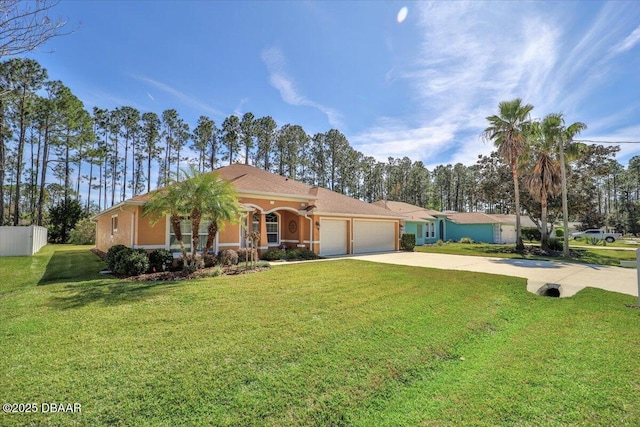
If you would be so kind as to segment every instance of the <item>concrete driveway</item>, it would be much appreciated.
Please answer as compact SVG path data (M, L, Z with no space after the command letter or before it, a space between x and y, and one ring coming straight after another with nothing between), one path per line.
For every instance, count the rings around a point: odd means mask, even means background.
M547 284L559 288L561 298L572 296L587 286L630 295L638 296L637 274L636 269L586 264L579 264L551 261L528 260L437 254L431 254L416 252L395 252L353 256L349 258L375 262L453 270L460 270L498 274L519 277L528 279L527 290L536 293Z

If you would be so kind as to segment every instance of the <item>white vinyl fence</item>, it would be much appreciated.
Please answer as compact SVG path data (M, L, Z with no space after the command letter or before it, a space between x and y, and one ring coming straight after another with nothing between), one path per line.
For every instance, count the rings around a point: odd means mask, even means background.
M34 254L47 244L47 235L48 231L45 227L37 226L0 226L0 257L5 256L30 256Z

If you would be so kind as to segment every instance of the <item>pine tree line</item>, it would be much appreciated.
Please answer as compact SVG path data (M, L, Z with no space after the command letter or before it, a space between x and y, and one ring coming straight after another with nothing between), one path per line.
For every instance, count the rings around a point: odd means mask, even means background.
M0 63L0 168L0 224L46 224L48 209L70 199L79 202L86 213L97 212L132 197L165 185L171 176L190 163L203 172L237 162L251 165L313 185L318 185L369 202L383 199L400 201L440 210L510 213L514 210L513 184L510 169L497 153L479 157L474 165L440 165L430 170L420 161L390 157L384 163L353 149L344 134L336 129L310 135L299 125L287 124L279 126L271 116L256 117L250 111L241 116L231 115L218 124L210 117L200 116L193 130L175 109L157 112L141 112L128 105L111 110L94 107L90 114L82 103L61 81L49 80L47 71L34 60L16 58ZM595 224L607 220L627 227L633 222L640 191L640 157L633 157L627 169L614 160L618 147L588 146L584 154L572 161L570 171L570 209L574 218ZM540 208L521 185L523 211L535 217ZM554 218L557 201L553 196L549 202L549 218Z

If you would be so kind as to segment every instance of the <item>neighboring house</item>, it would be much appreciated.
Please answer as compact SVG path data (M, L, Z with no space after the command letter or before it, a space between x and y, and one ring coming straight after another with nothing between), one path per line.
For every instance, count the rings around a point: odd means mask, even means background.
M447 217L445 226L446 232L446 240L458 241L464 237L470 237L474 242L495 243L511 243L515 242L515 232L512 233L512 228L500 219L488 214L477 212L469 213L447 213Z
M516 221L515 215L492 214L487 214L479 212L472 212L470 213L447 213L446 232L446 239L456 241L463 237L470 237L476 242L509 244L515 243L516 237L515 225ZM521 227L536 227L535 223L527 216L521 215Z
M434 243L439 239L443 239L444 231L444 224L446 216L444 213L437 211L428 209L402 202L381 200L373 203L373 205L383 207L395 213L405 217L402 234L416 234L416 245L423 245L427 243Z
M259 251L285 246L290 249L308 248L321 255L336 255L398 250L399 244L401 217L390 211L323 188L312 186L247 165L234 164L216 170L220 177L233 183L243 210L240 221L245 227L238 224L226 224L217 235L214 250L243 248L246 244L244 236L247 230L260 232ZM130 247L150 249L164 248L177 252L179 248L167 217L152 226L142 211L144 203L149 200L149 194L131 198L99 213L93 219L97 222L96 248L103 251L116 244L123 244ZM182 222L183 242L190 248L191 232L190 220L186 217ZM205 220L200 225L200 250L204 247L208 224Z

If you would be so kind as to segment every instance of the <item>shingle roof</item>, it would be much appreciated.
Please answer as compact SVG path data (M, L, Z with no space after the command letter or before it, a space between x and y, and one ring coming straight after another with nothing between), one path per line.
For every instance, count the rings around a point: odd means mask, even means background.
M435 220L437 215L445 215L441 212L424 208L403 202L393 201L389 201L380 200L371 204L382 207L409 218L416 221Z
M234 164L214 170L222 178L231 182L240 196L244 194L261 194L288 197L294 197L303 199L309 202L312 213L359 215L393 218L400 218L400 216L386 209L332 191L327 189L308 185L249 165ZM136 196L126 202L143 202L149 200L151 193Z
M491 215L501 220L502 223L514 224L515 226L516 220L516 216L512 214L493 214ZM536 224L532 221L530 217L526 215L521 215L521 227L537 227Z
M214 170L219 174L221 178L232 182L239 193L267 193L284 195L289 196L301 196L308 199L314 198L311 192L312 187L308 185L252 166L239 164L234 164Z
M457 213L447 214L447 218L453 222L460 224L486 224L503 223L504 221L494 216L487 214L479 212L467 212L463 213Z
M337 193L325 188L316 187L317 196L316 207L317 212L326 213L355 214L397 218L401 218L401 216L384 208L377 206Z

